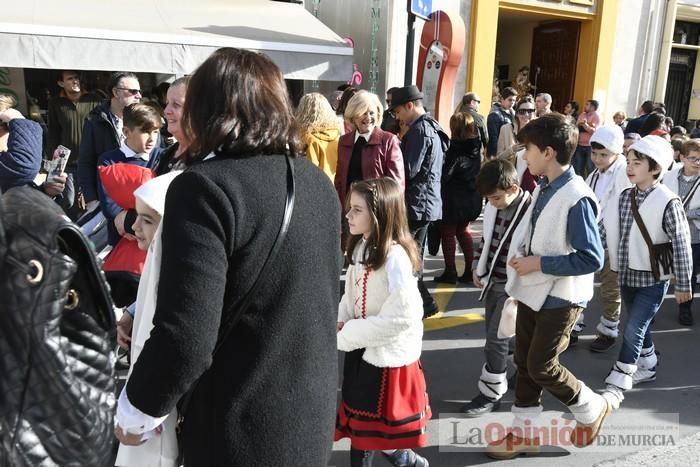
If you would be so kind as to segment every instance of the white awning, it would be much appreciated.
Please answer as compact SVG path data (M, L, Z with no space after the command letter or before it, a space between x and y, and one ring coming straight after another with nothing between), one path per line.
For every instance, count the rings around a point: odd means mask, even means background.
M148 72L180 74L189 74L217 48L226 46L249 49L265 53L278 65L287 79L328 80L347 80L352 73L352 47L300 5L262 0L76 0L69 2L50 0L21 0L12 2L4 2L0 11L0 65L4 67Z

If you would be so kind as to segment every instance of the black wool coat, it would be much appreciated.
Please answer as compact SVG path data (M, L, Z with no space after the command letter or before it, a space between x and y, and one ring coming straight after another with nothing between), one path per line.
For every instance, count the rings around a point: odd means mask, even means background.
M296 200L287 238L250 309L239 321L215 357L211 357L225 312L249 290L270 250L282 220L286 190L286 164L282 156L258 156L239 160L222 156L194 165L172 181L166 198L162 240L162 263L153 331L132 371L127 387L128 398L135 407L152 416L165 416L200 376L184 420L184 445L186 466L324 466L330 458L336 410L337 360L335 325L339 300L340 250L340 208L337 195L327 176L306 159L295 159L296 179Z
M443 170L441 189L443 209L443 221L450 224L460 224L470 222L478 218L482 208L483 201L481 196L476 189L476 179L480 171L481 158L480 153L482 143L480 138L463 140L452 140L446 155Z

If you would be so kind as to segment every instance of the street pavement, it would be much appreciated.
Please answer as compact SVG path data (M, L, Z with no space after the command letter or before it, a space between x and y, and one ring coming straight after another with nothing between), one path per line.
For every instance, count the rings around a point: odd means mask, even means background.
M625 447L592 445L584 450L564 445L550 448L540 457L520 457L513 461L491 461L480 448L465 449L466 436L471 428L484 424L480 421L460 418L455 414L463 404L477 394L477 383L483 363L483 348L485 336L482 305L478 300L479 291L472 285L438 286L432 283L431 277L442 273L443 258L426 256L426 279L441 307L442 313L426 321L422 358L433 415L428 427L430 438L429 446L418 451L429 460L432 467L459 467L469 465L490 465L561 466L651 466L700 465L700 344L698 340L698 325L688 328L677 323L677 307L672 295L667 296L653 326L653 336L659 356L658 380L639 386L628 392L622 406L609 420L601 434L624 445L624 434L653 434L658 436L628 438ZM598 296L600 287L596 282L596 294L586 313L586 325L577 346L566 351L561 360L576 376L596 391L604 388L604 380L618 353L621 339L612 350L604 354L591 353L587 347L595 337L595 328L600 316ZM350 442L345 439L334 444L333 453L329 466L348 467ZM503 399L498 419L508 423L514 396L511 389ZM545 392L543 399L544 410L562 412L566 408ZM390 466L381 456L375 456L374 467ZM479 223L475 223L475 244L478 238ZM463 260L459 257L458 272L462 272ZM342 352L339 356L342 368ZM660 434L664 429L668 435Z

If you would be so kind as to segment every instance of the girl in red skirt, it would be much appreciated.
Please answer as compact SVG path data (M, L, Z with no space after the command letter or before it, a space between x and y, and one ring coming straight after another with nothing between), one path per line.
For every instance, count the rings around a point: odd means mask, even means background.
M335 439L351 438L351 467L370 467L375 450L381 451L395 467L428 467L429 462L411 449L427 445L426 424L431 415L424 376L420 362L423 329L422 318L422 301L415 276L420 264L416 245L409 232L403 194L398 184L389 177L353 183L347 198L347 217L350 234L346 248L350 262L345 283L345 293L340 303L337 328L338 349L346 352L341 400L337 419Z

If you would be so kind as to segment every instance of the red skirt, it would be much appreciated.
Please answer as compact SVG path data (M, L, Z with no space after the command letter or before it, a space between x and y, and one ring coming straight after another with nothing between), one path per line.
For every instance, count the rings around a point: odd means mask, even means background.
M344 366L344 376L341 401L336 422L335 441L349 436L353 448L366 451L417 448L426 446L428 441L426 426L431 414L423 371L420 361L398 368L377 368L361 359L365 349L360 349L346 354Z

